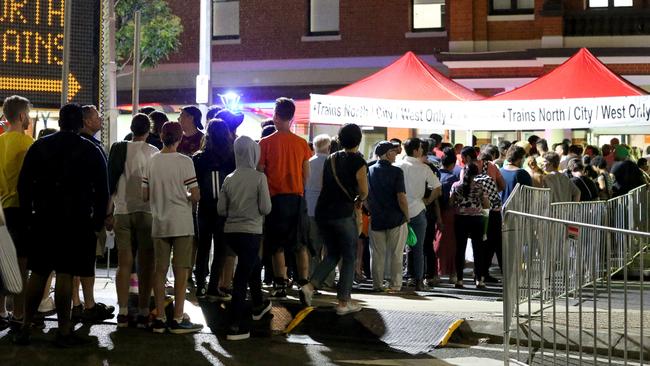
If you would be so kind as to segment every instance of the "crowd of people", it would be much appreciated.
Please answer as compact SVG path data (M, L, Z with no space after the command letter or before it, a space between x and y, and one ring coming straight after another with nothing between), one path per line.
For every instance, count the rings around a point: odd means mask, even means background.
M517 184L550 188L553 202L603 200L624 194L640 185L650 183L647 158L615 139L600 148L578 145L566 140L549 148L548 141L533 136L527 140L475 146L450 145L435 133L426 138L394 139L377 143L370 158L359 152L363 131L355 124L342 125L337 136L318 135L310 143L290 131L296 107L290 98L278 98L272 119L265 121L260 141L236 134L244 115L216 107L209 108L204 129L202 112L194 105L183 108L177 123L154 109L143 109L131 119L131 133L106 152L94 136L102 126L96 107L68 104L60 109L59 130L42 133L36 141L25 133L29 126L30 102L14 95L4 100L3 111L10 129L0 136L0 192L7 226L17 250L26 290L13 296L13 313L7 312L5 297L0 298L0 328L10 327L16 344L29 344L32 329L43 325L38 309L47 298L52 274L56 273L55 306L59 325L55 342L63 348L85 343L72 331L75 320L97 322L117 316L117 326L148 329L156 333L185 334L200 331L203 326L192 322L183 307L190 286L198 299L213 302L230 301L227 340L248 339L252 325L272 309L271 299L283 299L294 285L303 304L310 307L319 289L336 287L336 313L341 316L360 311L362 307L350 297L355 283L372 278L372 290L378 293L425 290L440 283L440 276L447 276L456 289L465 287L466 244L470 238L474 256L473 283L478 289L499 280L489 275L494 256L501 267L501 209ZM93 290L97 247L108 230L114 232L118 255L116 283L118 309L94 301ZM170 262L174 280L173 315L168 319L166 289ZM129 286L136 277L138 289L137 312L129 313ZM265 299L263 283L272 286ZM153 291L155 308L149 306Z

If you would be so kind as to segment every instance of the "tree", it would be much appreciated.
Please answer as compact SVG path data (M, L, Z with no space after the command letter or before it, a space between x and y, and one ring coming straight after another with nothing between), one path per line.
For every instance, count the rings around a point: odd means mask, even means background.
M154 67L162 60L168 58L171 53L180 47L180 35L183 31L180 18L172 13L166 0L116 0L115 6L116 24L116 32L115 36L118 73L131 63L133 54L134 20L135 11L141 10L141 67L145 68Z

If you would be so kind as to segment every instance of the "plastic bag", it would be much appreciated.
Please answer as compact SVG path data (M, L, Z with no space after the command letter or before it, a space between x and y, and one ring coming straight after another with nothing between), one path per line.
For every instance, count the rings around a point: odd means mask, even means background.
M487 241L488 237L487 238L489 224L489 220L490 210L485 208L482 212L483 232L483 238L482 236L483 241Z
M408 225L408 234L407 238L406 243L407 246L412 247L416 245L417 243L417 237L411 225Z
M115 246L115 234L113 230L108 231L107 229L106 234L106 240L105 244L107 249L110 250L114 248Z

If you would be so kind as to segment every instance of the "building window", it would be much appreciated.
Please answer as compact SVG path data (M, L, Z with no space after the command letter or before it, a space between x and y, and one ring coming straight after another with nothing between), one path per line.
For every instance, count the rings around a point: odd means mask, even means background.
M339 15L340 11L339 6L339 0L308 0L309 32L308 30L309 35L339 35Z
M445 0L412 0L412 30L416 32L418 31L445 30Z
M228 39L239 39L239 28L240 24L239 17L239 0L213 0L212 5L212 17L213 26L212 24L213 31L212 33L213 39L221 40Z
M588 3L589 8L605 8L626 7L633 7L633 0L589 0Z
M534 13L534 8L535 0L490 0L490 14L495 15L522 14L530 14Z

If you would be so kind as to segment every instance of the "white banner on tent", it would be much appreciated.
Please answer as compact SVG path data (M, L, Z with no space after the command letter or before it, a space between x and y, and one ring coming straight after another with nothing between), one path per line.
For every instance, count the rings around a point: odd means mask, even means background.
M312 94L310 104L310 119L312 123L338 124L353 123L366 126L408 128L480 130L530 130L553 129L577 129L603 127L650 126L650 95L623 97L507 101L417 101L346 97Z

